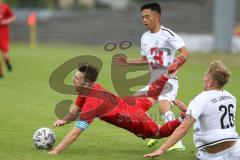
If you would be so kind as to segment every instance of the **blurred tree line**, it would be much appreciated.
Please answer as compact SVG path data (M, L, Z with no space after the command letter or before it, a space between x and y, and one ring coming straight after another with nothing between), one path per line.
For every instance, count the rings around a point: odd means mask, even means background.
M109 8L109 6L103 3L99 2L97 1L99 0L92 0L86 1L88 0L83 0L85 3L81 3L81 0L3 0L3 2L7 3L13 7L24 8L39 8L58 9L66 8L73 9L83 9L95 7L100 8ZM89 2L87 3L85 2Z
M110 8L110 7L111 6L105 3L100 0L61 0L3 0L3 2L7 3L13 7L22 8L39 8L58 9L66 8L73 9L82 9L99 8L101 9Z
M147 0L149 1L143 0L129 0L132 1L134 3L145 4L143 3L150 2L157 2L161 4L161 2L165 1L166 2L189 2L194 3L203 4L209 1L210 0Z
M26 7L24 8L32 7L30 8L34 7L38 8L41 7L48 8L52 8L56 7L57 1L58 0L4 0L2 1L9 4L13 7Z
M87 3L87 8L85 2L86 4L87 0L2 0L5 2L9 4L13 7L26 8L46 8L51 9L58 8L62 8L61 3L61 2L68 3L72 3L71 7L68 8L75 9L94 8L110 8L109 4L106 3L105 4L103 0L89 0L90 4L90 6L88 6L89 4ZM167 2L189 2L194 3L203 4L209 1L209 0L167 0L128 0L129 2L129 4L143 4L147 2L158 2L160 3L164 1ZM79 3L79 1L83 1L85 3L83 4Z

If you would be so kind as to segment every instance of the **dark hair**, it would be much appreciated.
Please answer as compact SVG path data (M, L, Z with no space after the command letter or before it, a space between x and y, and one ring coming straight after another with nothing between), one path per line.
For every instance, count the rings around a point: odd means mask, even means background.
M145 9L152 9L150 10L155 11L159 13L160 15L161 13L161 8L160 4L156 3L149 3L142 5L141 10L142 11Z
M84 79L84 81L91 82L95 82L97 79L99 72L99 70L95 67L91 65L85 64L87 65L84 65L78 68L79 71L85 74Z

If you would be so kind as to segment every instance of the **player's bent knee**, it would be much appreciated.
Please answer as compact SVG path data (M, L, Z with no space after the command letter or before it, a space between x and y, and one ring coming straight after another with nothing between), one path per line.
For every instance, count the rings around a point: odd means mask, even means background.
M162 100L160 101L159 102L159 111L162 115L163 114L167 112L170 111L171 106L172 106L170 102L167 100Z

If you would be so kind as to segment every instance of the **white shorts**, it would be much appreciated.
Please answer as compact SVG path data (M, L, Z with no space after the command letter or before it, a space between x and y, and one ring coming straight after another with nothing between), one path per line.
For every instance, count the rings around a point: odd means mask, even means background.
M159 95L158 100L158 101L165 100L169 101L171 104L171 101L174 101L176 99L178 91L178 80L173 78L170 78L168 81L168 83L171 85L166 84L162 93L162 94ZM135 95L138 95L138 93L147 92L149 88L149 85L147 85L147 86L139 90ZM169 90L170 86L171 88L169 92ZM167 93L164 92L167 91Z
M214 154L207 153L203 148L203 150L199 150L197 153L196 158L199 160L240 160L240 139L238 139L236 144L230 148L227 149L221 152Z

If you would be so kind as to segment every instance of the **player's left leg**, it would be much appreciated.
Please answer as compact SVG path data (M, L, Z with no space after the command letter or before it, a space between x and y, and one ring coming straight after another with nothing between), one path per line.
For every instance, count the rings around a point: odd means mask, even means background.
M172 100L173 102L176 98L178 91L178 80L176 79L171 78L167 81L172 85L172 90L169 92L165 94L159 96L158 99L159 109L158 107L159 111L159 112L161 116L164 120L166 122L171 121L175 119L175 115L174 114L171 110L171 108L173 105Z
M0 78L3 78L3 71L1 58L0 60Z
M178 89L178 83L177 79L170 78L168 81L168 82L172 87L172 89L168 92L164 94L161 94L158 98L158 107L160 115L163 119L165 123L166 123L175 119L175 115L174 114L171 110L171 108L173 105L172 101L174 101L177 95ZM150 147L156 144L158 141L154 139L150 139L147 144L148 147ZM176 149L182 149L185 147L182 144L181 140L180 142L173 146L175 150ZM168 86L165 86L164 90L169 90ZM171 149L173 149L172 147Z
M175 119L175 117L174 113L170 110L172 106L171 102L169 100L161 99L163 100L159 100L158 103L158 108L160 115L164 120L165 124L166 123ZM158 141L154 139L150 139L147 143L147 146L150 147L151 147L158 143Z
M160 113L162 118L164 119L165 123L167 123L175 120L176 118L173 112L170 110L173 105L172 102L171 102L167 100L160 100L159 103L159 113ZM179 141L174 145L170 148L169 147L168 151L173 150L185 150L185 146L183 144L181 140ZM154 143L153 141L152 143Z
M168 93L165 95L161 95L159 98L159 112L162 116L165 122L167 122L176 119L176 118L173 112L170 110L173 105L172 101L174 101L176 99L178 91L178 80L175 78L170 78L168 82L173 85L172 91ZM185 146L183 144L181 140L178 142L170 148L169 147L168 151L176 149L179 150L185 150Z
M3 58L5 63L8 70L8 71L12 71L12 66L10 62L10 58L9 57L8 52L4 52L3 54Z

